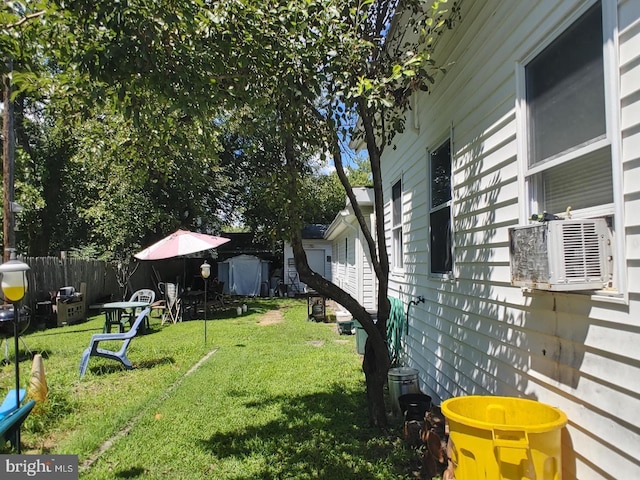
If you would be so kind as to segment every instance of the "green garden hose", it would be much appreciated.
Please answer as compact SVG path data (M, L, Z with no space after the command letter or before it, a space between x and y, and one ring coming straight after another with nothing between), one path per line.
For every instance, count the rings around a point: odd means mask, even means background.
M403 309L403 304L401 300L393 297L388 297L390 304L390 313L388 318L386 331L387 335L387 343L392 367L399 366L400 360L400 355L402 348L402 339L403 333L408 333L408 322Z

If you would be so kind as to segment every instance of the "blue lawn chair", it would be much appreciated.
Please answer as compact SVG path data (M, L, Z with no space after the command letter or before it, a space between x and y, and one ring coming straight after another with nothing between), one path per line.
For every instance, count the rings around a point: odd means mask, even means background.
M111 333L93 334L88 348L83 352L80 367L80 379L84 376L91 356L95 356L115 360L120 362L128 369L133 369L132 365L126 354L127 349L131 341L136 335L140 326L150 312L150 307L147 307L140 313L128 332L124 333ZM122 347L117 351L113 351L99 348L99 343L105 341L122 341Z
M36 404L35 400L31 400L18 409L13 411L0 420L0 441L4 442L3 444L9 441L12 447L14 448L18 447L19 436L18 434L20 427L31 411Z
M20 403L23 401L26 395L26 389L19 389L19 402L16 406L16 398L15 389L10 389L6 395L0 407L0 420L2 419L18 408Z

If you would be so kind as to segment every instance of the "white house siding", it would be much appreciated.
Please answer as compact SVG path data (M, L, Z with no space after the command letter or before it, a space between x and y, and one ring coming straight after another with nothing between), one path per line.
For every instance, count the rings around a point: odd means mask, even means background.
M334 254L332 265L332 282L339 286L355 299L368 310L374 310L376 306L376 297L377 287L369 253L355 218L353 216L349 222L349 226L342 224L332 234L332 247Z
M346 229L334 239L332 246L333 251L338 253L334 257L332 268L333 275L331 280L353 297L359 300L360 296L360 285L357 280L358 276L355 259L356 257L354 252L355 244L355 231L351 229Z
M358 236L356 252L358 265L357 266L359 273L359 282L361 286L360 295L360 302L367 310L374 311L377 309L377 280L372 263L370 253L366 241L360 229L358 229ZM375 225L372 219L373 215L370 215L367 219L367 226L371 232L374 232Z
M332 264L331 268L332 274L331 281L343 289L344 287L347 265L346 260L344 238L338 237L332 242L332 249L334 253L332 260Z
M386 205L385 225L387 245L391 245L390 204L391 186L402 177L404 226L404 269L392 272L389 292L407 303L422 294L427 301L410 308L407 364L420 370L421 389L437 401L466 394L493 394L532 398L561 408L569 417L569 426L563 434L563 479L640 479L640 277L640 2L633 0L618 1L618 45L621 147L626 252L616 252L626 256L628 295L615 301L575 293L527 292L510 285L508 228L520 224L524 213L518 153L516 105L516 65L584 2L580 1L553 1L463 0L463 21L440 41L438 62L451 65L430 94L417 99L417 129L410 126L396 141L397 149L386 149L383 160ZM444 280L429 276L427 151L446 139L453 127L454 239L454 280Z

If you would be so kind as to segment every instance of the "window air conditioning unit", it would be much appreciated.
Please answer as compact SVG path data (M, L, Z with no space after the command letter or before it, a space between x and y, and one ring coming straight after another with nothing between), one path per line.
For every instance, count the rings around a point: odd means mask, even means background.
M509 233L511 280L512 285L542 290L560 291L595 290L604 288L608 283L608 266L609 234L606 219L584 219L582 220L553 220L530 225L510 228Z

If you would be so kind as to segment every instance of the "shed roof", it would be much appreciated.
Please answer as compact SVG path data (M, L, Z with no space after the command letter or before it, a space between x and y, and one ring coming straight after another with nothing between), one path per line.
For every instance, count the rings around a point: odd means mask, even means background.
M309 224L304 226L301 233L302 239L323 239L325 233L328 228L328 225L322 224Z

